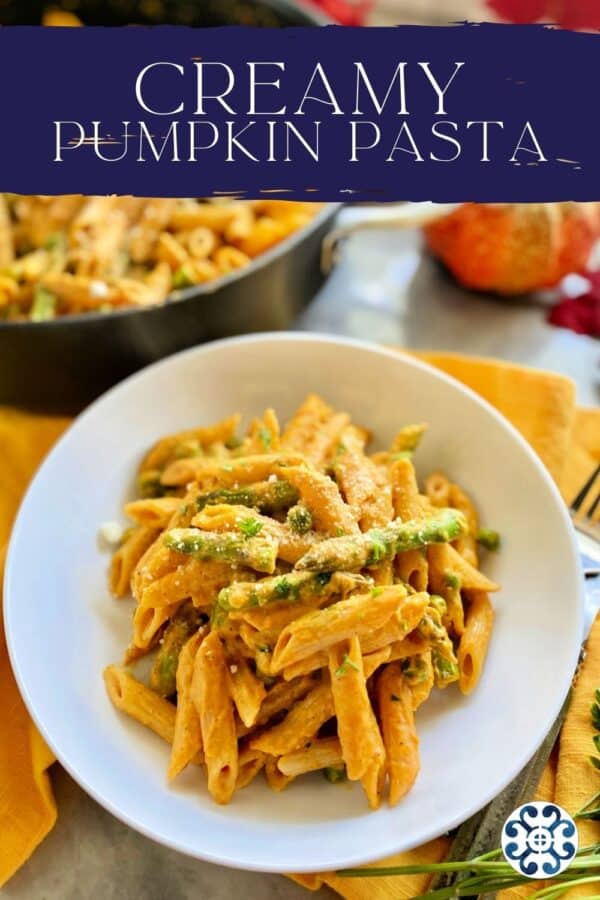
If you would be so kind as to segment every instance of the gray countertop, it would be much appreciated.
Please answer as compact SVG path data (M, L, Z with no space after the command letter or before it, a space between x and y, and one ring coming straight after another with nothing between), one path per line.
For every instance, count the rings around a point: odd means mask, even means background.
M564 373L576 380L579 403L596 406L600 392L600 342L546 325L543 307L532 301L501 301L464 292L454 285L434 262L421 254L419 236L413 232L372 232L352 237L345 246L340 263L317 298L297 323L298 328L354 336L417 349L440 349L494 356ZM57 764L51 772L59 811L58 824L29 861L0 892L2 900L197 900L228 900L239 895L246 900L300 900L311 895L283 877L229 870L182 856L156 844L116 820L92 801ZM322 899L334 895L325 890L311 896Z

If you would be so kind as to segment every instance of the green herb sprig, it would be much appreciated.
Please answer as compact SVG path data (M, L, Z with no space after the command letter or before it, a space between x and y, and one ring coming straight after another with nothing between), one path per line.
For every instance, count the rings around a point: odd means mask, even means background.
M520 875L502 858L502 851L498 849L469 860L418 865L375 867L342 870L337 873L339 877L384 877L423 874L437 875L460 872L461 878L454 884L416 896L412 900L451 900L455 898L485 895L521 885L531 885L531 879ZM543 886L530 895L532 900L556 900L572 889L587 884L600 883L600 842L580 849L567 870L553 879L545 880Z
M575 819L600 821L600 792L597 792L575 815ZM592 740L595 748L600 754L600 689L596 689L594 696L594 701L590 707L591 723L596 733L594 734ZM600 771L600 756L596 755L590 755L589 760L593 767Z

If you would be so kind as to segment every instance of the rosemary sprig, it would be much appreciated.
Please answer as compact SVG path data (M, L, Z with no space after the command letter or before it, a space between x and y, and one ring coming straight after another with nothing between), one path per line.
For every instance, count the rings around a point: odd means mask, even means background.
M574 818L577 819L593 820L600 821L600 792L598 792L575 814ZM595 748L600 754L600 689L596 689L594 696L594 701L590 707L591 723L596 733L592 739ZM593 767L600 771L600 756L596 755L592 755L588 758Z
M422 874L438 875L451 872L465 874L463 878L452 885L433 890L413 898L413 900L452 900L463 897L470 897L494 893L507 888L530 884L532 879L519 875L502 857L502 851L498 849L470 860L418 865L375 867L342 870L337 873L340 877L383 877ZM600 883L600 842L580 849L567 870L553 879L545 879L544 886L530 895L531 900L556 900L575 887L586 884Z

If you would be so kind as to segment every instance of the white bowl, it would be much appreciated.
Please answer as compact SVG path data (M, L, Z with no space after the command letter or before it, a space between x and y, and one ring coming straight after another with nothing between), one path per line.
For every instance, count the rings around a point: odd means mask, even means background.
M110 391L81 416L45 461L26 495L14 529L6 568L5 621L12 663L23 697L39 729L64 766L93 797L122 820L152 838L188 854L235 867L272 871L317 871L358 864L416 846L462 822L506 786L540 745L565 698L577 660L582 634L582 600L576 551L566 510L551 479L529 446L499 414L458 382L409 357L350 340L284 333L221 341L190 350L149 367ZM374 431L378 445L385 445L404 422L427 421L431 426L417 454L419 474L442 468L476 498L483 524L502 532L502 552L485 559L485 571L504 586L496 598L497 618L483 679L473 695L464 699L455 687L436 693L417 713L422 768L414 788L398 807L369 812L360 786L331 785L319 775L300 779L279 795L259 781L237 794L228 808L212 804L201 773L193 766L170 787L166 785L167 745L110 706L100 674L107 663L120 661L129 636L131 604L109 598L106 581L107 560L96 544L99 524L117 518L142 454L157 437L240 410L247 420L271 404L285 420L308 391L316 391Z

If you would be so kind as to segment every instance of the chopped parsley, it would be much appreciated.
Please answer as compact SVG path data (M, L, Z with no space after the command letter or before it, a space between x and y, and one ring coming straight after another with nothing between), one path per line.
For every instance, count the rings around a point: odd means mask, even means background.
M172 278L172 288L177 289L182 289L190 286L194 284L194 280L190 274L185 268L186 267L182 266L174 272Z
M347 653L343 655L343 656L341 665L336 669L335 673L335 677L338 678L344 677L351 668L356 671L360 671L359 666L351 660Z
M260 441L266 452L270 449L272 442L272 433L268 428L264 427L259 430L258 435Z
M381 595L385 589L381 586L377 586L372 589L371 593L372 597L377 597Z
M274 587L274 592L277 597L284 598L288 598L292 591L292 585L286 576L282 576L277 582Z
M239 524L239 529L247 538L254 537L260 533L263 527L263 523L257 519L249 517L243 520Z

